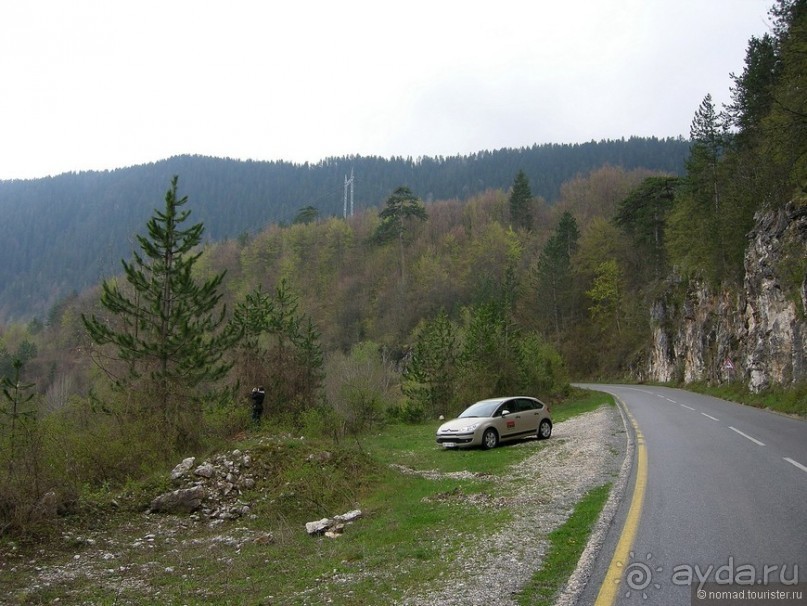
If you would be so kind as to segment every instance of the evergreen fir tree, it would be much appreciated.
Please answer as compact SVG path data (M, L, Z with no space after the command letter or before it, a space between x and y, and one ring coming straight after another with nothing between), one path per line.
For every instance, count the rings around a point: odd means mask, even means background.
M574 289L571 259L577 249L579 233L576 221L567 210L562 217L555 231L544 247L537 264L535 278L538 316L548 325L553 326L555 335L558 339L572 313L572 304ZM550 332L545 327L544 332Z
M411 358L403 373L404 382L402 388L405 395L431 417L450 414L456 399L456 386L459 370L459 343L458 330L442 309L435 318L424 323L418 334Z
M512 223L517 228L529 230L532 228L532 219L530 207L532 199L532 195L528 179L523 170L519 170L515 178L510 195L509 202Z
M665 176L659 177L655 176L647 178L620 203L613 221L616 226L620 227L630 240L636 253L638 266L633 281L653 279L660 279L667 272L664 244L664 231L668 214L672 206L678 184L678 178Z
M199 430L199 413L197 388L203 382L211 382L223 378L230 366L222 361L223 352L233 343L233 331L224 322L225 307L219 305L221 295L218 291L224 276L223 272L200 284L193 276L193 268L202 253L198 249L204 229L200 222L184 230L181 226L191 212L183 209L188 197L177 198L178 177L174 177L166 194L164 211L157 211L147 224L148 236L136 236L142 252L133 252L133 262L122 261L128 287L123 288L115 281L105 281L102 286L101 305L111 314L111 318L81 317L93 341L99 345L114 345L128 372L117 380L117 386L143 392L141 412L153 409L170 439L180 446Z
M403 186L396 189L388 199L385 207L379 214L381 222L376 231L375 235L377 242L385 242L396 237L399 242L400 262L399 267L401 288L405 285L406 280L405 271L404 239L406 232L407 223L412 219L423 221L427 220L428 216L423 204L411 191L408 187Z
M269 411L297 415L305 409L316 405L324 377L324 355L320 341L321 336L311 319L298 311L298 297L292 293L285 279L281 279L272 297L265 293L259 288L248 294L245 301L237 305L234 313L233 324L238 327L241 336L237 353L240 379L251 385L267 385L266 405Z

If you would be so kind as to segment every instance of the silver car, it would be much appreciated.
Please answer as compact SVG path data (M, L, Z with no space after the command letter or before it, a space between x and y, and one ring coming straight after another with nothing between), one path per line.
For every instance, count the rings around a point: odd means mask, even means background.
M536 436L539 440L551 437L552 425L549 406L534 397L514 396L482 400L470 406L456 418L441 425L436 434L437 443L447 448L481 446L486 449L494 448L501 442Z

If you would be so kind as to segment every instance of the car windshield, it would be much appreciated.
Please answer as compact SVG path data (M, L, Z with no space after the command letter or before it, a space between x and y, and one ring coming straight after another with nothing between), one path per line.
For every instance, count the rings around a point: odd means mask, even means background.
M490 400L488 401L483 401L475 403L469 407L459 415L459 418L491 417L495 411L497 407L501 404L502 400Z

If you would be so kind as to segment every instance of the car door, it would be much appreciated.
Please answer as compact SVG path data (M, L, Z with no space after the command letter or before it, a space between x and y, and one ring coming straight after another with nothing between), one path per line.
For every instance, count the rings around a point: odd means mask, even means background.
M501 439L505 440L511 437L518 431L517 422L517 413L514 400L507 400L498 407L494 415L494 423Z
M521 398L520 407L522 412L521 414L524 419L524 426L526 433L536 433L541 422L544 406L541 402L527 398Z
M525 403L522 398L513 398L504 403L500 406L500 410L509 412L502 419L502 429L499 435L504 439L516 438L529 433L529 419L524 413ZM527 407L532 408L531 404Z
M518 413L516 421L517 433L522 436L536 433L542 416L542 411L543 405L535 400L528 398L518 398L514 405Z

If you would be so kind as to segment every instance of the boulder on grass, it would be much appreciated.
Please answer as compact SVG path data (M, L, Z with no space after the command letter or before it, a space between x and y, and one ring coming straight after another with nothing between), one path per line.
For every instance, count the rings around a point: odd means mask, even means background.
M199 486L186 489L180 489L160 495L153 500L150 506L149 511L153 513L166 513L170 514L187 513L191 513L199 508L205 496L205 491L203 487Z

